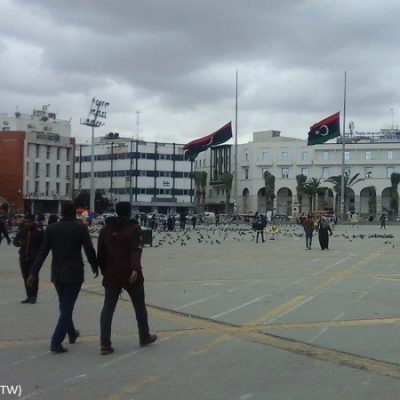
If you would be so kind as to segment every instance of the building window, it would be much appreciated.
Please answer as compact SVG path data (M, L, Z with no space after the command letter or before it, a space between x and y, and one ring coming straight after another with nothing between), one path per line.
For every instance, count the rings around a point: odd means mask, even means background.
M387 167L387 173L386 177L389 178L391 178L391 176L394 172L394 168L392 167Z
M372 152L370 151L366 151L365 154L365 160L372 160Z
M345 151L344 154L344 159L347 161L351 160L350 159L350 153L349 151Z
M68 196L69 196L70 192L70 183L66 183L65 190L65 195Z
M56 177L59 178L60 176L60 167L59 163L56 167Z
M325 162L326 161L330 160L330 152L328 151L323 151L322 158Z
M60 147L57 147L57 160L60 160Z
M289 178L289 168L282 168L282 173L281 177L284 178L282 179Z
M40 154L40 145L36 145L36 158L39 158Z
M70 179L70 167L68 164L66 167L66 179ZM125 173L124 174L125 176Z
M289 156L287 151L282 151L281 154L281 161L287 161L289 158Z
M60 193L60 183L58 182L56 182L56 194L59 195Z
M35 181L35 194L38 194L39 192L39 181Z
M308 177L309 171L309 169L307 168L301 168L301 175Z
M50 159L50 154L51 148L50 146L46 146L46 159Z
M268 151L262 151L261 154L261 160L268 160Z
M365 167L365 178L368 179L372 178L373 174L372 176L372 167Z
M35 164L35 176L38 177L40 176L40 165L37 161Z
M49 177L50 175L50 164L46 164L46 177Z
M29 162L26 162L26 176L29 176Z
M49 184L50 186L49 182L46 182L46 194L45 192L46 196L49 196Z
M323 167L322 170L322 178L324 179L328 179L330 176L330 168L328 167Z
M249 170L250 169L246 168L244 170L244 174L246 181L248 179L249 175Z
M394 159L393 155L393 151L387 151L387 158L388 160L392 160Z
M303 161L307 161L308 159L308 152L306 151L302 151L301 156L301 160Z

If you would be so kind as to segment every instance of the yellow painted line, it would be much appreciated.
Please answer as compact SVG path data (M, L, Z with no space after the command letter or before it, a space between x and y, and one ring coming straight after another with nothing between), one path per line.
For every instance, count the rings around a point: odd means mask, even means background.
M267 324L269 325L259 325L258 327L264 331L270 331L280 329L318 329L327 327L330 328L352 327L392 325L400 324L400 318L384 318L380 319L351 320L333 321L304 322L302 322Z
M232 336L225 335L221 335L211 342L211 343L204 347L200 349L189 353L189 357L192 357L206 354L222 343L228 341L232 340Z
M112 394L112 395L105 398L105 400L121 400L119 399L124 398L128 395L131 395L136 393L137 392L144 386L156 380L156 377L151 375L145 375L132 383L124 387L117 393Z
M253 320L248 322L247 325L259 325L266 321L278 316L283 313L299 305L304 301L309 298L318 294L321 290L334 284L340 280L352 275L356 271L364 265L380 255L379 253L372 253L358 262L348 269L344 271L340 271L323 282L319 285L315 287L310 289L307 294L302 295L298 296L275 308L266 312L266 313Z

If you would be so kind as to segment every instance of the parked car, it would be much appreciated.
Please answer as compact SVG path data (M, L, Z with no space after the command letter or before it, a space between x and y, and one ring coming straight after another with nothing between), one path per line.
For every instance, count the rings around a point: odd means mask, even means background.
M287 215L282 213L277 213L273 215L272 220L275 221L284 221L289 219Z
M117 214L114 212L107 212L109 213L104 213L98 216L96 220L97 220L97 223L104 225L107 219L107 218L116 217L117 217Z

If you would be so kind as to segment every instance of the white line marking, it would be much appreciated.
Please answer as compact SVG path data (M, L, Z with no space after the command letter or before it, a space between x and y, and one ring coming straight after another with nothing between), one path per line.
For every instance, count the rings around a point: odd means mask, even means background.
M324 272L340 264L349 259L349 257L346 257L328 266L321 270L317 271L311 275L316 275L322 272Z
M313 299L314 299L315 296L310 296L310 297L306 299L294 306L278 315L266 321L265 323L270 323L275 321L279 318L302 306Z
M257 302L270 295L264 295L262 296L261 296L248 302L241 305L233 308L224 312L217 314L211 317L211 319L214 319L232 312L236 311L249 305Z
M321 336L328 331L329 327L326 327L322 329L310 340L310 343L312 343ZM346 312L343 312L339 314L331 321L336 321L340 319L345 313Z
M206 301L210 300L216 297L221 296L221 293L218 293L211 296L205 297L204 297L195 301L173 308L175 309L172 310L177 311L193 305L205 302Z

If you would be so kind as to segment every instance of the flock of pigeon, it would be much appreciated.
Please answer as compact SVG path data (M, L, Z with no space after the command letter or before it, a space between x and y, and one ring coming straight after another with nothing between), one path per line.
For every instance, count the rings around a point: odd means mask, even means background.
M152 247L169 246L173 245L177 246L186 246L194 243L198 245L222 245L225 241L229 240L241 242L251 242L256 240L256 233L249 225L227 225L213 226L199 225L194 230L191 226L183 230L153 232ZM304 233L301 226L286 224L288 225L271 226L267 227L265 231L265 240L271 240L282 238L297 239L303 237ZM391 233L386 233L379 234L375 233L367 234L350 232L346 230L342 233L334 233L332 238L341 237L350 242L356 239L385 239L384 244L391 245L394 237Z

